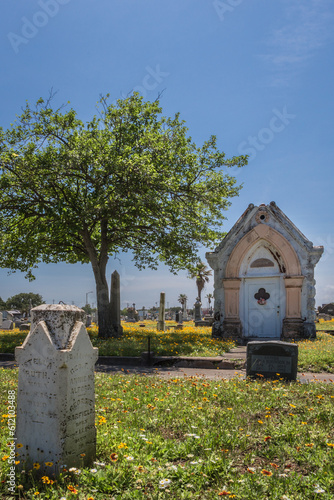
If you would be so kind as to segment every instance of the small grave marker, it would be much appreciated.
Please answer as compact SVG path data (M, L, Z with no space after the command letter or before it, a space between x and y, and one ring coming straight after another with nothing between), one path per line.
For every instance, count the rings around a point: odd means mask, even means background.
M4 320L2 323L2 324L1 328L5 330L12 330L14 327L13 321L11 320Z
M297 376L298 349L298 345L279 341L255 341L247 343L247 353L246 376L254 377L261 375L266 378L283 378L287 380L296 380Z

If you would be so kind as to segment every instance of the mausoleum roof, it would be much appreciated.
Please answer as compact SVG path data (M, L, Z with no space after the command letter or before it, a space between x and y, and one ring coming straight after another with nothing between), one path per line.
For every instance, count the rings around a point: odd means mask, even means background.
M265 219L267 213L269 218L262 223L274 228L280 232L280 227L282 227L289 233L290 237L296 241L303 247L312 250L323 247L314 247L312 242L304 235L276 204L273 200L269 205L263 204L256 206L253 204L249 204L247 208L230 230L219 245L218 245L213 253L218 253L233 239L238 241L242 237L250 230L263 221L259 220L255 221L257 212L264 214Z

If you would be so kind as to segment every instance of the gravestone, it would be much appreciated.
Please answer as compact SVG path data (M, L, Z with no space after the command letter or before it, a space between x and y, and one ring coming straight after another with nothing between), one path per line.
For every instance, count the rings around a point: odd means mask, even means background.
M123 332L123 329L121 325L120 308L120 278L119 273L115 270L111 276L111 287L110 294L111 310L111 314L112 324L117 336L122 336Z
M165 292L161 292L160 295L160 300L159 317L157 325L157 330L161 331L165 331L166 326L165 325Z
M246 375L251 377L262 376L266 378L283 378L287 380L296 380L297 376L298 350L298 345L290 343L278 341L255 341L247 343L247 354Z
M13 321L9 320L4 320L2 323L2 329L7 330L12 330L14 328L13 323Z
M194 319L195 323L199 321L202 321L201 312L201 303L198 298L195 303L194 306Z
M176 322L180 324L181 322L182 324L183 320L182 310L180 310L175 313L175 318Z
M87 328L91 326L92 322L92 316L89 314L87 314L86 317L86 326Z
M19 330L22 331L29 331L30 329L30 323L21 323L19 326Z
M96 446L95 411L94 376L94 366L98 356L98 348L93 348L84 324L85 312L76 306L44 304L32 309L32 318L31 329L22 346L15 349L15 355L19 368L18 392L17 399L16 444L22 443L24 447L17 447L19 467L28 470L32 469L34 463L40 463L38 473L50 475L59 473L64 465L68 467L90 466L95 458Z

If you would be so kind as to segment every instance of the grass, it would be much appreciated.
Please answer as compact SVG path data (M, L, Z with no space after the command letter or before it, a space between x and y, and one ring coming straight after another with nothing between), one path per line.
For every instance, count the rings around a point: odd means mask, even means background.
M63 472L58 478L44 477L44 482L35 478L32 471L17 476L18 499L74 500L191 499L211 500L222 497L243 500L289 499L297 500L334 499L334 383L316 383L305 384L276 381L231 379L207 380L199 377L177 378L166 380L155 377L96 373L96 386L97 461L89 468ZM1 369L0 374L1 387L0 408L2 416L0 432L1 454L0 497L10 499L6 494L8 439L6 396L8 389L16 389L17 370Z
M330 321L325 321L322 319L320 319L316 326L317 327L317 331L330 330L334 330L334 319L333 319Z
M298 342L298 371L325 372L334 373L334 336L324 333L318 332L316 340L306 340Z

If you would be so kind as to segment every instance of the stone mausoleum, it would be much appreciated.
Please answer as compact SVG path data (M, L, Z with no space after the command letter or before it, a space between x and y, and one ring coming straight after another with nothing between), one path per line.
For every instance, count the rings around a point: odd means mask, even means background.
M316 336L315 323L315 291L314 268L323 253L323 247L315 247L277 206L274 201L267 205L263 204L259 206L250 205L215 250L205 255L214 272L215 319L213 326L213 336L224 338L236 338L241 344L254 339L270 340L283 340L293 338L312 338Z

